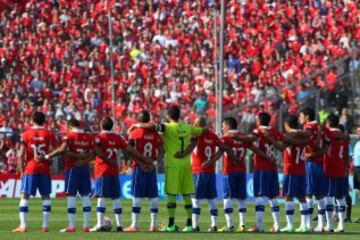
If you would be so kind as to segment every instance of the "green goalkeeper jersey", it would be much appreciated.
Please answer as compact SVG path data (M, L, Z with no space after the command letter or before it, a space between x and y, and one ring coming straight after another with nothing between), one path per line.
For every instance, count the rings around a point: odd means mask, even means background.
M182 158L176 158L175 155L177 152L182 151L188 147L191 141L191 137L196 137L202 134L203 128L194 127L191 125L183 123L172 122L158 125L158 131L163 133L164 139L164 146L166 159L165 162L166 166L190 167L191 163L190 158L190 154Z

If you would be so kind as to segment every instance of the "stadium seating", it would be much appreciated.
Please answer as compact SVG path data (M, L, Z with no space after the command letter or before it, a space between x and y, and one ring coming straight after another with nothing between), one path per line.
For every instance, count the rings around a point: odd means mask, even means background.
M104 0L51 0L40 1L34 0L20 1L0 0L0 122L7 122L13 129L21 131L30 125L30 115L36 108L46 112L50 119L50 126L64 131L64 119L69 116L75 116L95 131L99 117L111 113L111 80L110 75L107 7ZM144 108L150 109L157 120L164 117L163 111L169 104L182 103L185 117L192 120L196 115L192 104L203 93L207 94L208 116L214 116L214 68L215 64L214 37L214 12L219 9L219 1L201 0L186 1L176 0L162 0L156 1L130 0L126 1L112 1L114 40L114 59L116 91L116 116L125 128L134 122L135 113ZM225 81L224 109L229 110L253 101L259 101L312 73L349 54L353 45L360 41L360 1L310 0L287 1L279 0L229 0L226 8ZM308 88L312 85L323 87L330 85L337 76L337 71L331 71L326 78L302 87ZM301 87L284 92L283 97L288 103L296 100Z

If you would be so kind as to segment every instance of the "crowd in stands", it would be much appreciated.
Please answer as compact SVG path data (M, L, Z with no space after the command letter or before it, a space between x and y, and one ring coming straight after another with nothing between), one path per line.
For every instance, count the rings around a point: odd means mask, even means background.
M191 121L199 114L205 114L210 118L215 118L215 94L214 77L217 55L214 37L214 21L219 26L220 1L202 0L129 0L123 1L111 0L109 9L105 0L0 0L0 125L11 132L21 132L30 126L30 117L35 108L47 114L50 128L59 131L65 131L65 121L70 115L82 121L87 130L96 131L102 116L111 114L112 103L109 52L109 25L108 10L112 12L114 77L116 99L115 108L119 132L135 122L136 113L144 108L150 110L156 122L164 118L166 107L174 103L181 104L185 119ZM348 56L360 41L360 0L299 0L295 1L275 0L228 0L226 8L225 72L224 110L228 111L252 102L262 102L261 108L245 109L242 115L244 121L254 122L256 111L263 110L275 114L276 100L264 101L271 98L289 103L292 110L297 109L299 101L315 88L326 88L330 91L337 91L336 80L339 74L336 68L329 69L328 73L289 90L289 86L336 61ZM354 54L355 69L360 65L359 56Z

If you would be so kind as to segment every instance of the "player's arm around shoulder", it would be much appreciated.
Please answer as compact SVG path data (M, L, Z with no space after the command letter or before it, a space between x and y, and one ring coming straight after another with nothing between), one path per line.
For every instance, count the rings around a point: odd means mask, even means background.
M182 151L177 152L175 155L176 158L182 158L192 153L193 151L196 147L198 143L198 139L196 138L191 138L190 144L189 144L187 148Z

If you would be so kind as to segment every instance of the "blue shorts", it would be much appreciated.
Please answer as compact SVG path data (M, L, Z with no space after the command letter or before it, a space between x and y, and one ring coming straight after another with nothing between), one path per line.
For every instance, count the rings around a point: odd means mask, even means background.
M316 163L312 161L309 160L305 162L305 167L306 187L306 194L312 196L323 196L326 194L327 184L326 178L324 174L324 171L323 166Z
M223 179L224 199L231 199L229 198L236 199L242 199L242 200L247 198L247 194L246 173L240 172L234 172L232 173L227 174L229 175L224 175Z
M330 197L334 197L339 199L344 197L348 194L347 189L348 191L348 181L347 177L341 178L343 177L333 177L335 178L329 177L331 178L327 178L327 182L328 186L326 196Z
M90 171L89 167L73 167L75 168L68 169L65 173L65 191L68 195L72 196L76 196L78 193L83 196L85 195L89 195L91 192L91 186Z
M198 174L193 174L193 177L195 186L195 190L196 194L193 196L197 199L213 199L217 197L216 180L216 175L213 173L196 173Z
M288 174L289 175L284 175L283 184L283 194L286 196L301 198L305 197L306 195L306 180L304 175Z
M46 195L50 195L51 191L51 179L50 175L46 174L26 174L22 176L21 181L21 188L20 192L24 194L26 194L30 196L35 196L38 188L40 195L44 196Z
M150 173L145 172L141 169L139 168L133 168L132 179L131 192L134 198L157 198L158 196L157 178L157 174L156 171L154 171Z
M279 184L278 175L277 171L265 170L254 171L253 180L254 196L263 196L271 198L273 198L279 195Z
M97 197L106 198L110 198L115 199L120 198L120 181L118 176L103 176L105 177L100 177L95 179L95 184L94 195Z

